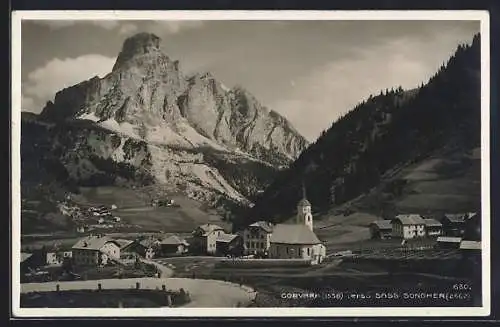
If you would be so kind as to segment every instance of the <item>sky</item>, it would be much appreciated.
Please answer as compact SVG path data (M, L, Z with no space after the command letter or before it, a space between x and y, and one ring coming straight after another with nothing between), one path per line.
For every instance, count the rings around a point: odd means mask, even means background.
M22 110L39 113L46 102L53 99L57 91L96 76L103 76L110 72L125 39L139 32L151 32L160 37L162 50L172 59L180 61L180 69L187 74L198 72L209 72L228 87L239 85L251 92L262 104L286 117L303 136L312 141L335 120L371 94L379 94L382 89L401 86L407 90L426 82L453 53L459 44L470 43L474 34L479 33L480 21L252 21L150 21L98 20L90 21L60 20L23 20L21 30L21 56Z

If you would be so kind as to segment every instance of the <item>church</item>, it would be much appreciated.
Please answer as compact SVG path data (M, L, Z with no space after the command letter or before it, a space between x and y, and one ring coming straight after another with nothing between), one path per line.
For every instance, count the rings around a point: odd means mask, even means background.
M270 238L269 257L277 259L310 259L312 264L318 264L322 262L326 254L326 248L318 238L313 230L313 218L311 210L311 203L306 199L305 188L303 188L303 197L299 202L297 206L297 214L294 224L278 224L274 226L272 234Z

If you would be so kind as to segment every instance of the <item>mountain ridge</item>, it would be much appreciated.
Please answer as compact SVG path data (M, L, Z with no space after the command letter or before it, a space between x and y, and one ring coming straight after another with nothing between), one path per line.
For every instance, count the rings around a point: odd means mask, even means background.
M188 77L180 70L179 61L170 59L160 48L160 38L150 33L139 33L125 40L112 70L102 78L97 76L56 92L54 100L48 102L39 115L23 114L21 149L23 189L54 184L48 187L58 194L77 192L79 187L117 185L128 187L139 187L157 185L158 193L180 192L192 199L226 211L233 207L251 206L254 196L270 182L276 172L290 164L308 144L307 140L293 127L287 119L263 106L251 93L241 87L227 88L210 73L201 73Z
M55 121L76 118L92 114L96 115L98 123L108 120L116 120L119 124L128 123L141 127L152 127L166 125L177 134L178 125L186 124L194 127L197 133L217 143L230 147L237 147L258 156L262 151L275 153L290 161L296 158L308 142L290 123L287 119L261 105L254 96L244 89L239 87L228 89L210 73L199 73L186 77L179 69L178 61L173 61L159 49L160 39L155 34L140 33L126 40L111 72L102 78L95 77L76 85L57 92L54 102L49 102L42 111L41 118Z

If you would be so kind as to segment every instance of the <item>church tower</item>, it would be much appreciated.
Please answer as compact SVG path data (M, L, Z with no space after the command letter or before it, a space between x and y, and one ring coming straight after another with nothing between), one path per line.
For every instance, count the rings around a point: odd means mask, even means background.
M311 203L307 200L305 187L303 183L302 188L303 198L300 200L297 206L297 212L296 223L299 224L304 224L309 227L309 228L312 232L313 228L313 219L311 211Z

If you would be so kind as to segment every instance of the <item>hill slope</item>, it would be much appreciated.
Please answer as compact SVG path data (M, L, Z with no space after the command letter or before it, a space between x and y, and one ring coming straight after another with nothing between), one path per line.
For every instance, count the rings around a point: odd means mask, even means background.
M466 158L480 143L480 40L477 34L470 46L460 45L456 52L426 84L414 90L405 91L400 88L384 92L361 103L337 121L300 155L298 159L286 170L282 171L256 202L255 206L236 223L240 226L262 218L277 221L285 220L294 212L295 206L301 195L301 183L305 182L309 199L313 204L315 212L329 212L330 208L340 207L366 194L381 184L390 183L392 199L371 201L378 207L369 209L380 214L386 206L394 207L394 203L402 200L407 179L411 180L412 173L407 176L399 175L403 168L420 163L435 155L443 157L444 153L453 153L455 157ZM419 205L402 205L399 210L421 210L429 204L422 200ZM471 190L469 194L475 204L479 203L477 190ZM478 176L479 165L473 164L473 175ZM429 189L422 183L419 190L424 194ZM456 173L465 178L467 169ZM444 172L452 169L444 167Z

